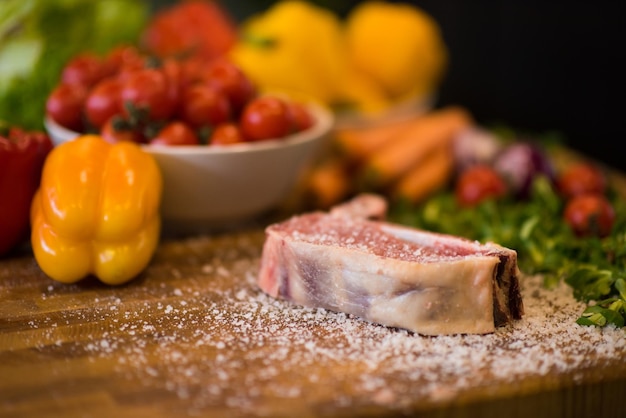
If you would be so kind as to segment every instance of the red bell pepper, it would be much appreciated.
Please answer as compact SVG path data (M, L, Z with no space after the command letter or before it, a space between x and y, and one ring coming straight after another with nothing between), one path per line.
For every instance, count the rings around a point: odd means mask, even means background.
M27 131L17 127L7 128L0 124L0 256L4 255L21 243L26 240L30 225L30 207L32 199L39 185L43 164L53 145L48 135L40 131Z
M218 1L194 0L187 0L178 2L157 12L148 23L141 36L143 45L148 52L161 58L191 54L198 58L210 60L227 53L235 43L238 35L236 23L228 11Z

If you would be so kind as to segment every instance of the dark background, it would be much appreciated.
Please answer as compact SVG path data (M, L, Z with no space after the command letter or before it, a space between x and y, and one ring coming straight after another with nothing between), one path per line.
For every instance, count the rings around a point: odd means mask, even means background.
M558 130L570 146L622 170L626 170L622 149L624 139L624 57L626 50L623 7L618 11L618 1L439 1L434 0L415 2L433 15L440 23L451 57L449 71L441 90L441 103L458 103L465 106L483 123L504 123L520 129L541 132L548 130Z
M626 51L625 20L623 0L569 1L512 0L508 1L462 0L414 0L410 1L432 15L440 24L450 55L450 64L440 92L438 105L459 104L469 109L480 124L503 124L522 131L540 134L550 131L558 131L568 145L623 171L626 166L621 150L624 139L624 66L622 62ZM268 0L221 2L237 20L243 19L255 11L269 7L273 2ZM342 16L359 1L351 0L330 1L316 0L317 4L334 9Z

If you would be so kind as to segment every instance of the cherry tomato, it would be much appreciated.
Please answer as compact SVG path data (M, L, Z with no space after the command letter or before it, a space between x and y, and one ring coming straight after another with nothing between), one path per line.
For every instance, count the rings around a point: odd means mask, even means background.
M468 207L476 205L487 199L493 198L497 199L505 195L507 191L506 185L502 177L491 167L483 164L470 167L462 172L456 183L455 192L456 198L460 205Z
M292 123L291 114L288 106L284 100L277 97L264 96L251 100L244 108L240 120L240 125L243 135L251 141L255 141L273 138L281 138L292 133Z
M235 64L231 61L222 57L212 61L205 74L204 78L206 82L224 92L231 102L232 110L237 115L249 101L256 96L256 87L243 71Z
M557 180L557 187L561 194L566 198L570 198L579 194L592 193L596 193L603 194L606 189L606 179L598 167L587 162L578 162L567 167Z
M228 123L223 123L216 126L212 133L208 141L209 145L227 145L246 142L246 140L237 124L233 122L226 122Z
M175 103L173 102L168 78L164 72L158 69L146 68L128 74L123 83L121 91L121 96L125 114L127 116L131 116L128 107L129 103L135 109L141 110L147 113L148 119L155 121L168 119L172 115L175 108Z
M84 128L82 114L87 95L87 91L82 85L59 84L51 92L46 101L46 112L49 117L62 126L74 131L81 132Z
M181 63L175 59L170 58L162 60L161 70L165 75L167 80L169 92L170 100L172 104L174 114L175 111L180 105L186 84L185 75Z
M114 48L110 51L107 54L104 58L104 67L106 76L109 77L117 75L122 72L135 71L145 67L144 57L140 53L137 48L131 45L121 45Z
M293 131L298 132L303 131L313 126L315 121L312 115L308 109L303 104L298 102L290 101L288 104L290 110L293 126Z
M199 145L199 138L191 127L185 123L180 121L171 121L158 132L156 136L149 141L149 145L165 145L169 146L188 145Z
M142 133L131 125L129 121L119 116L113 116L103 125L100 131L100 136L106 141L110 143L126 142L145 143L145 139Z
M231 108L230 101L224 93L206 84L196 84L186 89L179 110L180 118L187 123L196 128L204 126L215 126L231 119Z
M204 77L207 65L207 60L203 58L195 56L191 56L181 60L180 63L182 69L183 77L183 84L185 87L199 82L204 82Z
M85 114L90 124L99 129L113 116L122 114L121 89L122 83L119 79L113 78L105 78L94 86L88 95L85 105Z
M568 202L565 208L564 214L564 218L576 235L582 237L593 236L604 237L609 235L615 221L615 213L613 207L604 195L596 193L588 193L574 196Z
M90 53L83 53L75 56L63 67L61 75L61 83L75 85L80 85L86 88L92 87L106 75L106 72L103 60L94 54Z

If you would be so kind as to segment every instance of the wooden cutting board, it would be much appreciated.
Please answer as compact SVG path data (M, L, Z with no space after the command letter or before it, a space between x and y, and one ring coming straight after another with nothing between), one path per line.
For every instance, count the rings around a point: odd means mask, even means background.
M373 324L343 314L304 308L273 300L260 292L254 283L263 239L262 227L243 231L163 241L148 269L138 279L119 287L108 287L91 278L74 285L57 284L42 273L29 252L0 261L0 417L88 416L93 417L249 416L294 417L379 416L400 415L450 417L626 417L626 335L623 330L581 327L573 323L583 307L573 299L567 287L545 290L539 278L525 277L522 283L526 314L524 319L491 335L426 337Z

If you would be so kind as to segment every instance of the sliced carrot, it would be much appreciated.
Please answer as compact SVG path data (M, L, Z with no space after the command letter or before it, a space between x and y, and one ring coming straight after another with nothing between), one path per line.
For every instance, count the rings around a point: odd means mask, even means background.
M387 143L392 140L421 116L419 115L405 119L386 123L379 125L360 127L354 127L338 128L335 133L336 142L339 152L347 158L352 160L359 161L366 159Z
M416 203L423 200L445 186L450 180L454 171L454 159L453 152L450 146L443 145L439 147L432 152L422 161L403 175L393 187L392 194L394 198L407 200L412 203Z
M362 168L363 181L374 189L385 187L398 179L412 168L418 166L434 149L451 143L456 134L473 123L471 116L464 108L456 106L451 106L425 114L417 119L392 141L380 149L367 160Z
M312 206L321 209L326 209L346 198L350 192L352 187L348 172L347 165L344 159L333 157L325 159L312 168L306 179L305 191L306 199L311 201Z

